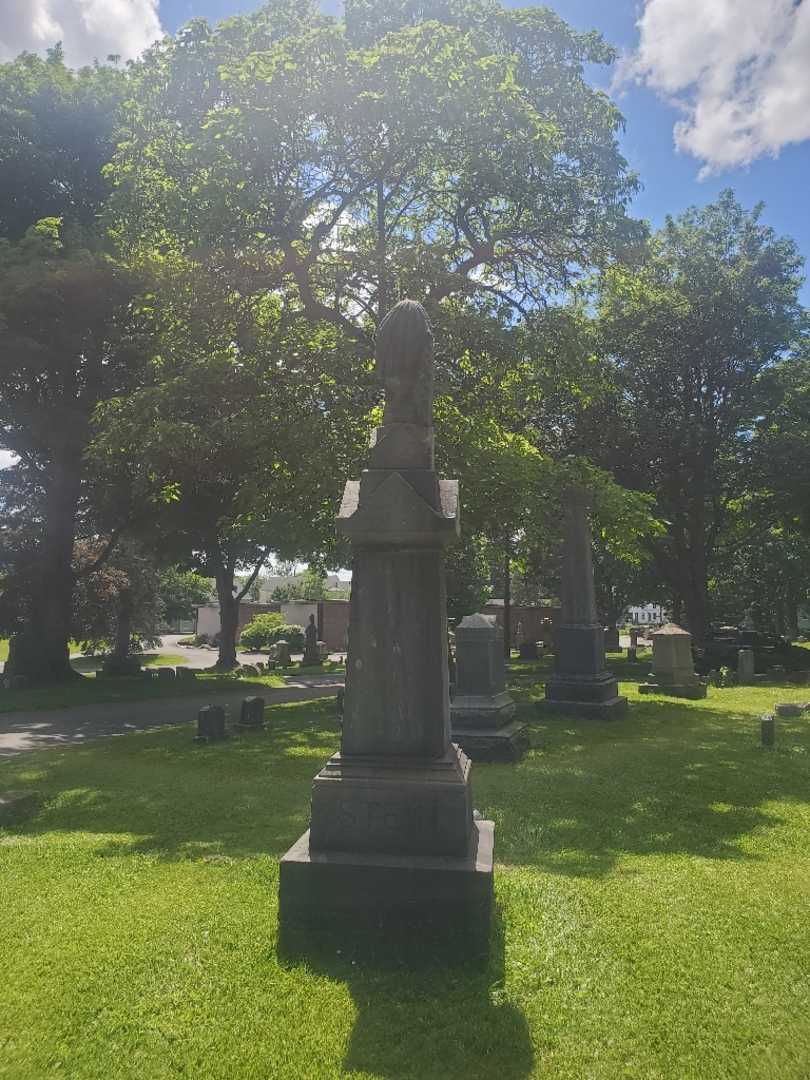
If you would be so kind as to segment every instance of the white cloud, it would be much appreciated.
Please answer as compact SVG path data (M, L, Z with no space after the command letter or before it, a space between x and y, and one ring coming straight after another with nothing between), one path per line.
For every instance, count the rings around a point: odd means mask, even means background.
M133 58L162 34L158 12L158 0L0 0L0 61L11 59L23 50L41 53L61 40L64 46L66 62L72 66L79 66L97 59L103 62L109 54L119 54L125 59Z
M637 51L624 65L623 75L641 81L675 103L684 114L673 130L676 147L704 161L703 175L750 163L760 156L777 154L783 146L810 139L810 0L647 0L638 22L640 39Z

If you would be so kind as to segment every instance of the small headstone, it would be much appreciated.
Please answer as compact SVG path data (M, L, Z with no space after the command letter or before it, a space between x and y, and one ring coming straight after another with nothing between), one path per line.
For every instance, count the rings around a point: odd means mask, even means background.
M658 693L693 699L706 698L707 685L695 674L691 648L691 634L674 624L670 623L663 626L651 635L653 643L653 671L650 677L650 682L639 685L639 694Z
M605 648L606 652L620 652L620 638L618 628L614 626L605 628L604 633Z
M150 668L147 667L142 669L140 674L142 678L148 681L151 681L157 678L158 669ZM97 676L101 673L97 673Z
M327 643L323 641L318 641L318 650L321 663L329 659L329 647Z
M519 655L520 659L526 661L537 660L539 656L537 642L533 641L522 641L519 645Z
M161 667L157 669L157 677L159 680L170 681L176 679L176 673L174 667Z
M96 674L106 676L137 676L141 670L141 658L138 656L128 656L124 657L108 656L102 662L102 669Z
M749 685L753 683L755 672L755 655L753 649L747 648L742 648L738 650L738 656L737 673L739 685Z
M761 743L763 747L772 748L775 746L776 727L774 716L766 715L761 718Z
M308 624L305 629L305 644L302 662L302 666L320 666L321 660L320 653L318 648L317 631L314 614L310 614Z
M797 718L802 716L805 709L804 705L796 703L780 703L775 706L775 715L781 718Z
M515 703L506 689L506 673L503 632L493 617L480 613L464 617L455 629L456 659L456 685L451 707L452 740L473 760L497 760L514 761L520 758L529 745L525 724L514 720Z
M241 728L253 730L263 730L265 726L264 719L264 713L265 703L264 698L257 696L244 698L241 705L240 718L237 726Z
M183 680L192 680L196 679L197 670L182 666L178 666L176 670L176 678Z
M201 708L198 713L197 732L195 742L220 741L226 739L225 718L225 709L221 706L208 705Z
M276 643L276 658L277 662L280 667L289 667L291 663L290 646L286 640L282 639Z
M784 679L786 675L786 668L782 665L775 665L768 669L768 677L775 681Z

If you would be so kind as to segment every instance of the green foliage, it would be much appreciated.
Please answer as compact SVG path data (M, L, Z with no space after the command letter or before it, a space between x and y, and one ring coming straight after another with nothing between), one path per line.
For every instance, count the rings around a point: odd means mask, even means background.
M242 630L240 634L240 644L245 648L251 651L255 651L266 648L277 639L270 637L276 630L285 625L283 617L280 613L272 612L254 615L250 622Z
M93 227L110 188L101 171L114 152L119 106L127 94L128 70L108 65L97 65L74 71L66 67L59 46L44 59L26 52L11 62L0 64L0 238L19 240L40 218L62 218L69 226Z
M447 598L447 613L450 620L456 622L461 620L464 616L481 611L490 595L490 561L491 555L488 544L480 536L464 534L461 542L450 547L445 554L445 563Z
M609 62L613 55L595 35L579 35L547 9L512 10L476 0L414 7L386 0L373 6L349 5L344 26L303 5L295 18L290 4L272 4L249 16L210 28L198 21L152 48L136 70L111 175L116 184L114 217L117 234L128 251L159 242L204 255L221 274L232 274L232 250L240 251L240 279L291 292L311 323L327 321L368 345L367 329L402 295L425 300L432 306L453 294L497 299L523 312L569 282L576 269L615 253L641 234L624 213L636 186L617 147L621 117L609 98L583 80L583 64Z
M669 220L650 242L646 258L638 267L614 266L605 271L600 281L599 320L602 348L611 368L616 391L594 406L581 425L580 447L598 463L610 467L621 484L655 496L657 516L666 523L666 532L650 545L657 571L678 601L684 601L691 632L701 639L706 630L708 582L728 508L749 486L744 461L748 454L751 429L763 405L762 379L795 337L803 321L798 299L801 263L795 244L761 223L761 206L747 212L728 190L715 203Z

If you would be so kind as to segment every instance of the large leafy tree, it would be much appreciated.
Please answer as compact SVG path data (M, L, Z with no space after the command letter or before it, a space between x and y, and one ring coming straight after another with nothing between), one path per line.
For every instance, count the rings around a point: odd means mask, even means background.
M102 172L114 149L118 107L126 94L128 71L111 64L88 67L75 71L65 65L60 47L53 48L44 59L26 52L10 63L0 64L0 237L18 241L40 219L59 216L67 224L93 227L110 187Z
M150 530L175 557L189 562L215 581L221 621L219 667L226 670L235 666L238 607L273 552L283 557L320 557L335 548L334 514L343 479L355 470L364 432L362 421L370 402L351 356L334 328L314 329L298 314L287 315L276 296L247 297L223 293L216 277L185 261L171 259L154 271L157 288L146 300L160 349L153 360L149 384L138 392L111 401L100 414L93 454L97 472L112 492L128 492L133 504L150 504L156 515Z
M575 443L598 462L610 468L621 484L656 496L657 516L666 523L666 533L649 541L657 573L668 585L676 612L683 608L689 628L699 641L706 636L708 612L708 583L728 511L745 489L748 478L740 465L763 402L762 380L795 338L803 317L797 297L802 263L794 243L762 224L760 206L746 211L728 190L715 203L671 219L652 239L642 266L612 266L602 275L598 305L602 346L615 387L580 423Z
M45 682L71 677L68 653L72 597L78 571L72 563L76 538L95 535L92 490L85 466L85 454L92 435L93 415L99 403L136 386L144 374L147 345L135 302L143 281L105 254L85 247L81 236L61 229L57 219L45 219L16 244L0 240L0 447L13 452L19 463L7 476L0 472L0 499L12 509L18 556L5 584L13 594L2 605L5 631L14 633L6 672Z
M252 16L228 21L213 29L199 21L151 49L136 69L121 142L110 173L117 186L114 215L119 237L128 249L165 241L258 289L289 289L311 323L326 321L368 345L370 328L405 294L433 305L450 295L501 299L511 310L525 313L555 290L565 288L578 268L602 261L638 233L624 213L636 185L616 145L621 116L606 95L593 89L584 78L584 64L609 62L613 54L596 34L577 34L547 8L511 10L489 0L404 4L396 0L346 4L344 22L321 16L313 5L274 0Z

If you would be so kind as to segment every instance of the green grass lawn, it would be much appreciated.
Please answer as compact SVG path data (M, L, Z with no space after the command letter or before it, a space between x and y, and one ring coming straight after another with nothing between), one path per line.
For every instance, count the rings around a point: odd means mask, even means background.
M45 688L0 691L0 714L24 710L50 710L92 704L132 701L143 701L231 692L243 686L249 691L257 691L263 687L280 687L286 685L284 679L274 674L255 677L240 677L204 674L188 680L149 680L139 677L121 677L98 679L87 674L69 683ZM2 1077L2 1067L0 1063L0 1077Z
M354 939L337 937L305 961L279 957L276 933L278 858L307 825L311 777L338 743L331 700L268 709L269 730L218 746L195 747L186 727L111 739L64 751L39 752L0 763L0 787L39 792L28 819L0 832L0 1076L27 1078L337 1078L401 1080L517 1080L521 1078L806 1078L810 1069L810 720L780 722L778 748L771 753L758 747L758 716L781 700L804 700L809 689L770 687L712 690L704 702L639 697L628 681L629 717L612 723L538 717L531 703L539 688L518 689L524 715L532 718L532 750L518 766L478 764L472 770L476 806L496 823L497 916L488 966L393 968L370 964Z

